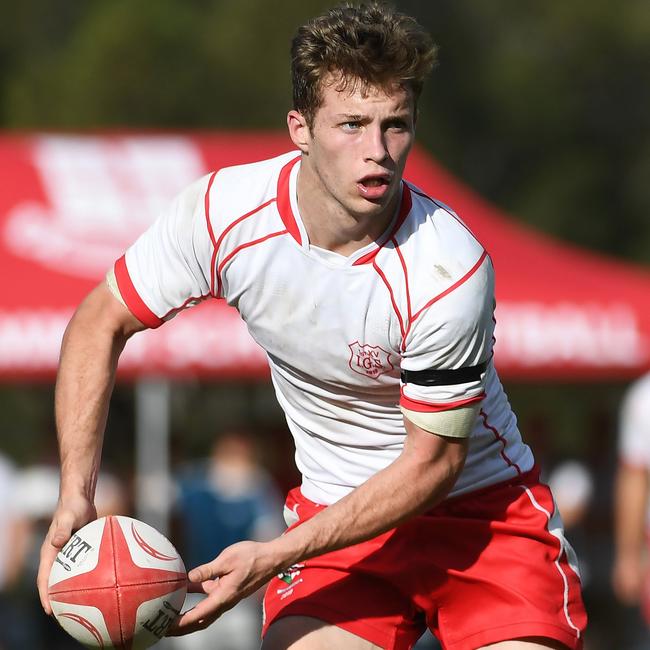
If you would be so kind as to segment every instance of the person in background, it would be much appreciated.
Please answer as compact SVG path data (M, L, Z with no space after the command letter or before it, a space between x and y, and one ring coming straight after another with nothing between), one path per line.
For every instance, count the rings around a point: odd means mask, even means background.
M279 535L285 528L282 516L282 499L271 477L259 462L255 440L249 432L242 430L230 430L217 436L207 459L181 467L177 477L177 496L175 506L175 540L187 566L192 567L208 562L230 545L245 540L267 541ZM255 650L259 645L262 616L260 593L242 600L207 629L174 640L173 647L182 650ZM185 609L194 605L202 597L196 594L188 594Z
M26 629L20 625L22 617L11 594L24 570L26 558L28 530L27 523L18 506L17 471L12 461L0 451L0 650L17 650L24 647L25 640L28 638Z
M588 467L581 461L574 459L568 459L562 461L553 467L548 476L547 482L553 493L566 531L573 531L582 525L587 514L594 492L594 479ZM586 582L584 572L580 573L584 584Z
M650 372L636 381L627 389L621 406L619 420L619 445L614 507L615 550L612 574L612 584L614 592L619 601L626 606L638 608L645 622L646 647L650 647L650 586L648 557L649 545L650 435Z

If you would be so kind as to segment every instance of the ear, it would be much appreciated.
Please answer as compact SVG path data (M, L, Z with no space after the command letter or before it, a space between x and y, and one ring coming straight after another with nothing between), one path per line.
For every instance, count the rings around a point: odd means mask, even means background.
M310 129L304 116L299 112L295 110L290 110L287 116L287 124L290 136L295 146L304 153L308 153L309 145L311 138Z

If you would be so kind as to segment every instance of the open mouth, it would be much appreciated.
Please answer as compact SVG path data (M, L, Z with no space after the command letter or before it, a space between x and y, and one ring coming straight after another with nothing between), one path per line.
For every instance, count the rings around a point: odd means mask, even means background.
M390 182L390 176L367 176L358 181L357 185L359 194L367 200L383 200L389 190Z
M361 180L360 183L365 187L373 188L378 187L389 184L389 179L385 177L369 177Z

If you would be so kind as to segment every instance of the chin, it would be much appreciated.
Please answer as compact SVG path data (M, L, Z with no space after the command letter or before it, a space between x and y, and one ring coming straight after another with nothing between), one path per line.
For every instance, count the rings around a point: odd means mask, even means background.
M370 199L363 197L359 197L365 209L364 212L380 212L389 209L396 205L397 195L396 197L396 192L390 192L380 198L374 199Z
M386 212L388 203L383 201L362 199L363 203L361 204L357 203L354 207L349 210L350 214L358 218L371 217L381 217Z

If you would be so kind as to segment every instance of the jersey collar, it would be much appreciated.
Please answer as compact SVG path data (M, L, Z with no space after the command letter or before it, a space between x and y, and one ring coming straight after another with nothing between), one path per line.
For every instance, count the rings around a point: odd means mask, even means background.
M295 188L295 177L296 167L302 155L298 154L295 158L291 159L281 170L278 178L277 193L277 205L280 216L287 231L301 247L308 247L307 235L299 218L297 218L292 204L291 195ZM386 232L374 243L350 256L352 265L359 265L371 263L384 245L393 238L407 217L412 207L412 201L411 192L407 184L402 179L402 193L399 211L396 218L392 220Z

